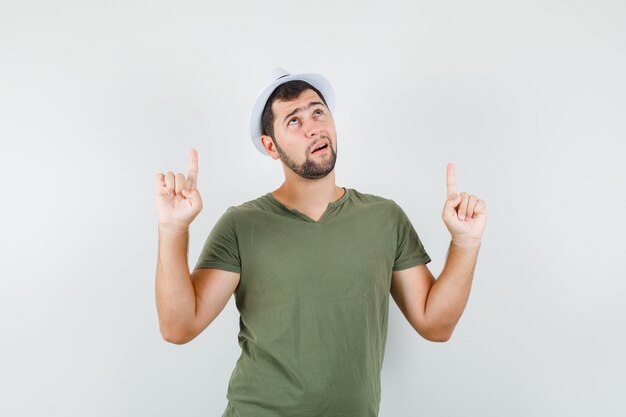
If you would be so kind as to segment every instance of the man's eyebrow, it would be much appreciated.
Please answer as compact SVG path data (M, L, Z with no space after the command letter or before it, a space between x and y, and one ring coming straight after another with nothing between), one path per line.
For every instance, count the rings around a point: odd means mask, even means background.
M300 107L295 109L284 118L283 123L289 118L297 113L301 111L309 108L315 105L325 105L321 102L315 101L317 102L310 102L306 108L304 107Z

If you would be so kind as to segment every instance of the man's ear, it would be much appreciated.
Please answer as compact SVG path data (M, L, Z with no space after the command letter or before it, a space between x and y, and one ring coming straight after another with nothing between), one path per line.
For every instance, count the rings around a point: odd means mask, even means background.
M261 140L262 144L268 153L272 158L273 159L279 159L279 156L276 150L273 140L270 136L266 135L261 135Z

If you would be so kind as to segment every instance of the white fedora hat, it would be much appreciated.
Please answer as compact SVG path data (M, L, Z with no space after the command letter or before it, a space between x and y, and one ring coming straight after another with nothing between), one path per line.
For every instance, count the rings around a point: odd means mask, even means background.
M301 74L291 74L283 68L274 68L265 86L261 88L252 109L250 120L250 130L252 142L261 153L269 156L264 147L261 141L262 130L261 121L262 112L269 97L278 86L292 80L302 80L309 83L321 93L331 113L334 112L335 102L335 97L333 89L327 79L318 74L307 73Z

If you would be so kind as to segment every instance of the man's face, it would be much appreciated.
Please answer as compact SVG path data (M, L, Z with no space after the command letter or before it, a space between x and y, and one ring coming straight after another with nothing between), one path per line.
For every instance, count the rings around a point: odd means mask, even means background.
M336 134L334 120L330 112L317 93L309 89L304 91L297 99L290 101L276 101L271 105L274 116L274 146L275 152L269 151L274 159L279 158L284 164L296 174L306 179L318 179L327 176L334 168L336 160ZM324 149L316 151L318 147L324 144L328 145Z

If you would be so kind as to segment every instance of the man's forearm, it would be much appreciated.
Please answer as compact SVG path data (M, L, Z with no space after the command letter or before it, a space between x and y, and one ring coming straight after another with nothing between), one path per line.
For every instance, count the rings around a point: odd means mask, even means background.
M427 298L425 315L431 324L431 328L438 338L444 340L449 339L465 308L470 292L475 267L480 246L480 242L472 243L464 243L451 241L445 266L443 271L432 287Z
M195 316L195 294L190 275L187 256L188 240L188 229L159 225L158 257L156 279L156 298L160 327L162 335L166 340L175 342L185 325L192 322Z

